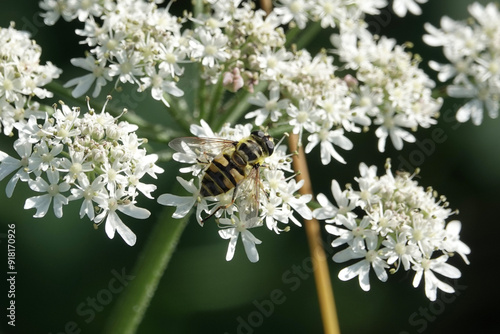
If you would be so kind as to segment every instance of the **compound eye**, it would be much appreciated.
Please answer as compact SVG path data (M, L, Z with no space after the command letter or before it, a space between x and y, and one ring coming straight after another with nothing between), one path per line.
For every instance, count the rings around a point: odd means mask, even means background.
M271 156L273 154L274 150L274 142L268 139L267 141L266 139L266 145L268 152L269 156Z
M264 138L266 136L264 132L259 130L255 131L254 130L251 134L259 138Z

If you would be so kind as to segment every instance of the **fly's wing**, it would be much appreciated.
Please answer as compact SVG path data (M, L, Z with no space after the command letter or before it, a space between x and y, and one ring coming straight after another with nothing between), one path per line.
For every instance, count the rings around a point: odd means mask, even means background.
M238 185L237 193L235 201L239 212L245 214L246 219L251 219L259 216L259 206L260 186L261 184L259 174L259 167L255 166L250 172L248 176Z
M211 161L215 157L223 151L231 147L234 147L238 142L233 141L220 138L189 137L179 137L181 138L176 138L169 142L170 147L178 152L188 154L194 153L197 157L200 162L207 163Z

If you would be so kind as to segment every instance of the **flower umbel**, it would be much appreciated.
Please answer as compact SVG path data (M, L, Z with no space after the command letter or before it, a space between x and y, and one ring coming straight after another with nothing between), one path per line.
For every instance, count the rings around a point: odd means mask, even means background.
M361 177L355 178L361 190L348 187L345 191L341 191L336 181L332 180L332 191L340 208L346 208L341 203L356 203L341 211L331 204L322 193L318 197L321 208L314 210L313 215L319 219L327 219L326 231L338 237L332 243L332 247L348 246L333 256L334 262L344 262L354 259L362 260L339 271L340 280L348 280L358 276L361 288L366 291L370 289L369 272L372 267L380 281L387 281L388 273L393 273L402 268L406 271L412 270L416 273L412 284L417 288L424 274L426 296L431 300L435 301L437 288L449 293L455 292L453 288L435 276L434 272L449 278L460 278L460 271L446 262L451 255L458 252L468 264L467 256L471 250L459 239L460 221L445 222L453 214L443 196L437 201L435 192L431 189L425 190L407 173L392 174L388 162L385 175L376 176L376 166L369 167L362 163L360 167Z
M429 34L423 36L424 41L429 45L443 48L443 52L450 63L443 64L433 61L429 62L430 67L439 72L438 79L443 82L452 81L447 88L447 92L450 97L467 99L466 103L457 112L456 117L459 122L466 122L470 120L474 125L481 125L485 112L493 119L498 117L500 106L500 13L495 2L484 6L476 2L469 6L469 13L473 16L466 22L453 20L445 15L441 20L441 28L437 28L428 23L424 26Z
M17 181L28 182L30 189L43 194L27 198L24 209L36 208L35 217L45 217L52 203L55 216L59 218L63 216L63 207L71 201L82 200L80 218L86 216L98 226L104 220L108 237L113 238L115 231L119 233L128 245L135 245L136 238L133 232L122 222L117 212L139 219L144 219L150 216L149 211L135 206L137 196L141 193L150 198L150 194L157 186L145 184L140 181L146 173L154 177L164 171L154 164L158 157L153 154L148 156L142 145L145 140L137 138L134 132L138 127L114 117L105 111L106 104L100 113L96 113L88 104L89 112L80 117L80 109L71 108L61 102L60 108L54 107L54 115L46 117L43 123L39 124L33 115L26 124L18 123L19 137L13 145L20 157L20 161L0 151L0 180L16 171L9 182L6 190L7 196L11 196ZM95 213L95 204L99 207Z
M53 97L53 93L42 87L58 77L63 72L49 61L44 65L40 64L41 51L41 47L32 41L28 32L15 30L13 22L9 28L4 28L0 27L0 57L0 128L6 136L13 135L13 130L17 123L26 123L29 116L35 116L40 118L44 118L44 113L39 111L39 104L31 101L32 96L41 99Z

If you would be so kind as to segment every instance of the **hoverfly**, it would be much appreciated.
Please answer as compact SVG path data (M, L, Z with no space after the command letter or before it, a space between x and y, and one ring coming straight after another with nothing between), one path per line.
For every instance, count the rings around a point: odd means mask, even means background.
M196 154L198 162L206 165L203 170L199 195L203 197L213 197L233 191L231 203L227 205L221 205L209 214L203 221L207 220L219 210L231 206L237 198L238 210L245 213L247 217L254 217L258 215L259 207L260 183L259 170L265 159L273 154L275 145L272 137L261 131L253 131L249 136L238 141L234 141L220 138L184 137L174 139L169 143L170 147L179 152L188 154L192 152Z

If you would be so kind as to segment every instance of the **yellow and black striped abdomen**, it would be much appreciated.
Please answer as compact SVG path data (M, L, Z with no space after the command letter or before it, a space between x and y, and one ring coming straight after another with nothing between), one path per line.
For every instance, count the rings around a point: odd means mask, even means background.
M230 153L221 153L220 155L214 158L206 170L201 183L200 195L204 197L215 196L225 193L234 188L246 178L247 174L247 164L237 164L232 158Z

